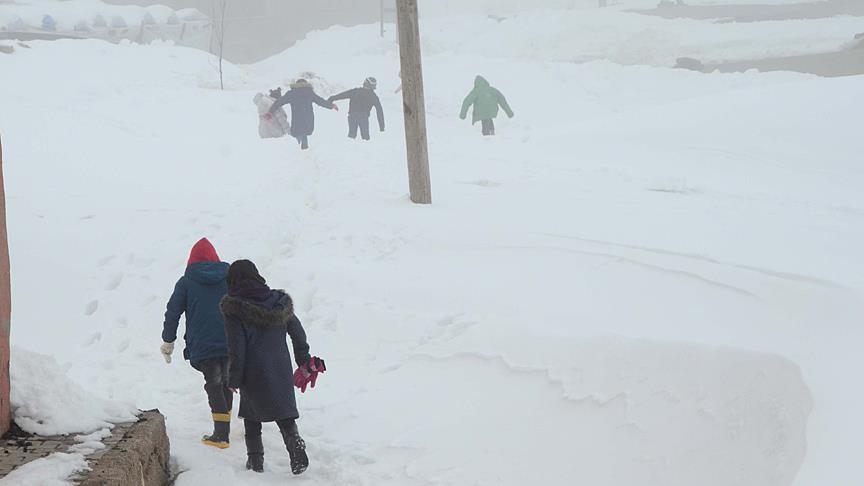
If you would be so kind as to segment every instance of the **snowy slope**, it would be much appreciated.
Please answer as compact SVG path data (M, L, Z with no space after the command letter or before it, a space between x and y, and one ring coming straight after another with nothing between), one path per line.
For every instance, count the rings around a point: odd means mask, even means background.
M395 46L375 38L371 27L331 29L260 65L228 69L228 91L217 91L213 60L200 52L169 46L106 45L95 41L43 43L1 58L0 123L4 141L15 302L13 343L57 357L74 379L101 397L161 409L166 415L181 486L217 480L234 484L282 484L290 471L273 426L265 433L268 473L255 477L243 470L242 430L236 421L230 451L207 450L197 443L209 420L200 376L182 361L166 366L157 353L163 308L192 243L206 234L226 260L251 257L271 282L292 292L315 352L327 358L329 370L313 392L300 397L302 429L314 464L299 481L315 484L546 484L758 486L853 485L859 483L856 437L864 432L863 397L849 374L860 368L861 259L864 206L857 118L862 95L859 78L827 80L793 73L714 75L605 62L567 63L548 49L518 50L515 37L492 58L463 44L442 45L436 29L449 28L456 38L501 36L496 30L458 18L428 26L426 66L434 206L417 208L407 201ZM352 87L368 75L378 76L389 129L366 145L344 140L344 114L319 111L312 152L302 154L290 140L259 140L252 95L309 69L331 90ZM499 137L489 141L455 115L475 73L483 73L507 95L518 116L499 122ZM700 48L723 50L707 39ZM659 48L661 58L678 54Z

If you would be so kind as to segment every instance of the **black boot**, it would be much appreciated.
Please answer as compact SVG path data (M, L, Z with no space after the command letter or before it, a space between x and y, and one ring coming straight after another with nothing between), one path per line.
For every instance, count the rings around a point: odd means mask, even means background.
M245 439L247 450L247 458L246 469L259 473L263 472L264 454L263 444L261 435L253 436L247 434Z
M293 474L297 475L301 474L307 469L309 464L308 457L305 450L305 441L300 437L295 420L290 420L290 423L279 423L280 431L289 454L292 472Z
M230 429L230 421L223 421L221 416L219 420L214 420L214 431L212 435L202 437L202 444L222 449L226 449L230 447L229 439Z

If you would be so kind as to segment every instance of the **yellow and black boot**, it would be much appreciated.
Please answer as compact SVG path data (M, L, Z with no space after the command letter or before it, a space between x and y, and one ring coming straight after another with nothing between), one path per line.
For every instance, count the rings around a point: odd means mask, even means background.
M214 433L201 439L203 444L221 449L226 449L230 447L229 437L230 431L230 413L223 414L217 413L213 414L214 426Z

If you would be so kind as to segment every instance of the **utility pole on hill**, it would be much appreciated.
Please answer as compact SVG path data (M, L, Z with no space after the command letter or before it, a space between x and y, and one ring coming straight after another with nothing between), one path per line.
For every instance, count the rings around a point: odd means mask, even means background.
M380 37L384 38L385 34L384 19L385 11L384 0L380 0L379 4L380 24Z
M2 141L0 139L0 435L5 434L11 423L10 384L9 367L10 357L11 292L10 265L6 221L5 194L3 177Z
M399 37L404 116L410 195L412 202L420 204L431 204L431 185L428 158L428 151L421 55L419 28L418 0L396 0Z

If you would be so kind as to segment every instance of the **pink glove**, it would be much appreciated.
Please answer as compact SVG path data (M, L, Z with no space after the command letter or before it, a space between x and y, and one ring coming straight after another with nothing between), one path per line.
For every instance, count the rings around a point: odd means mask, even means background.
M269 112L265 113L266 114L261 115L261 118L268 120L272 120L273 116L273 114Z
M311 357L307 364L298 367L294 374L294 386L301 389L301 393L305 393L307 386L311 385L311 389L315 387L319 373L322 373L326 371L325 361L317 357Z
M311 375L311 373L306 370L304 365L301 367L297 368L293 375L294 385L297 388L301 388L301 392L305 393L305 389L309 382Z

